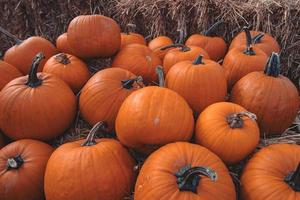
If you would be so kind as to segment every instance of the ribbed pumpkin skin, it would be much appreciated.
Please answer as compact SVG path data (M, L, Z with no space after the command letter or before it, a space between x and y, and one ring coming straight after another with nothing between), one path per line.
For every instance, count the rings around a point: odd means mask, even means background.
M207 59L203 59L203 64L195 64L191 61L183 61L176 64L171 68L167 74L166 79L166 87L171 89L175 91L183 97L189 104L193 111L200 113L202 110L211 104L216 102L225 101L225 97L227 93L227 85L226 80L224 75L224 71L221 66L217 63L211 60Z
M67 83L73 91L74 93L78 93L84 85L89 79L90 77L90 73L86 64L78 58L72 55L68 54L64 54L64 56L66 56L70 63L66 64L65 64L61 62L59 57L63 55L61 54L57 54L49 59L44 66L43 72L53 74L57 76Z
M67 39L67 33L64 33L60 35L56 40L56 46L59 51L62 52L73 55L72 51Z
M68 37L68 42L71 48L73 53L77 56L82 58L103 57L109 57L115 54L119 50L121 41L120 27L113 19L106 17L102 15L81 15L74 18L70 23L67 31Z
M166 54L170 49L163 50L159 50L163 47L173 44L173 43L172 39L166 36L159 36L153 39L148 43L148 47L158 56L163 60Z
M254 155L251 159L247 164L243 171L241 178L241 183L242 195L244 200L300 200L300 193L293 190L288 184L284 182L285 177L291 172L295 171L300 160L300 149L298 145L290 144L275 144L264 148Z
M143 166L140 172L135 186L134 199L137 200L152 200L156 199L165 200L181 200L185 199L192 200L235 200L236 198L234 186L232 180L226 167L218 157L207 149L199 145L183 142L177 142L175 143L167 144L149 156ZM189 165L190 163L192 167L199 166L209 167L217 172L217 178L216 182L211 181L210 179L204 176L201 176L200 182L197 188L197 194L187 191L179 191L176 181L175 173L176 173L183 167Z
M57 149L51 156L47 165L45 176L45 194L47 200L114 200L121 200L130 193L130 190L133 186L135 178L134 165L135 165L134 161L130 156L126 149L118 142L112 139L96 139L97 144L92 146L81 146L83 140L64 144Z
M4 86L12 80L18 77L22 76L22 73L16 68L8 63L5 62L0 60L0 72L1 76L0 83L0 92Z
M185 44L188 46L196 46L200 47L206 51L211 59L215 61L217 61L221 60L225 56L227 49L227 45L223 38L219 37L211 37L203 35L197 34L192 34L187 40Z
M53 151L52 147L45 143L34 140L23 139L25 140L19 140L10 144L9 144L0 150L0 192L1 200L39 200L44 199L44 192L43 188L44 182L44 174L46 167L47 162L50 156ZM20 168L16 169L7 170L7 160L16 156L20 156L24 161L23 165Z
M196 131L195 138L197 143L207 148L213 152L217 155L227 164L233 164L238 162L242 160L250 154L256 147L258 145L260 133L259 132L259 128L256 122L251 119L247 117L242 117L243 121L243 126L240 128L230 128L226 118L233 113L244 112L247 110L236 104L231 103L227 102L219 102L211 105L204 110L200 115L197 121L196 126Z
M5 86L0 93L0 126L2 131L9 137L15 140L29 138L31 139L46 140L52 139L62 133L71 123L75 117L76 109L76 98L69 86L56 76L44 73L38 73L39 79L43 80L42 85L35 88L32 88L26 85L29 76L25 76L17 78L12 81Z
M28 73L31 66L32 60L35 56L37 53L41 52L45 55L45 59L41 61L39 69L39 71L42 71L44 65L47 60L52 56L58 53L58 51L52 43L42 37L34 36L25 40L20 44L12 47L5 52L3 60L8 63L14 66L24 74L24 75Z
M108 125L108 130L114 130L115 126L115 120L120 107L126 97L136 90L140 87L135 83L131 89L127 89L123 87L121 82L126 80L136 78L136 76L130 72L126 70L119 68L109 68L100 71L93 76L87 83L82 90L79 101L80 111L83 117L89 124L94 125L100 121L105 121Z
M120 108L116 121L116 133L121 143L129 147L144 153L150 153L158 147L171 142L180 141L187 141L192 137L194 125L194 121L192 111L184 99L175 92L166 88L162 88L155 86L150 86L136 91L127 97Z
M154 54L147 46L138 44L129 44L131 45L127 45L120 50L114 59L112 65L112 67L116 67L125 69L137 75L138 76L142 76L145 83L150 83L154 81L157 81L157 76L155 70L155 69L158 65L162 65L162 63L159 57Z
M263 72L252 72L246 76L236 83L232 90L231 101L238 104L242 106L249 111L257 115L259 125L262 133L271 134L281 134L285 129L289 127L294 120L298 112L299 104L298 92L296 88L291 81L287 78L281 75L276 78L270 76L266 76Z
M145 39L141 34L133 33L129 32L131 33L126 34L128 33L121 33L121 48L129 44L139 44L144 45L146 46L147 44Z

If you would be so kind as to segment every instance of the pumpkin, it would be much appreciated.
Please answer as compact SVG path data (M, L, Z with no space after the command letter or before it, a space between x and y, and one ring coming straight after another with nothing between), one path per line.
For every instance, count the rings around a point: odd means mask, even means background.
M101 15L81 15L74 18L69 24L67 32L67 36L68 42L71 48L73 53L77 56L82 58L103 57L108 57L112 56L119 50L121 41L120 27L114 20L108 17Z
M47 162L50 156L53 151L53 148L47 144L39 141L27 139L22 139L9 144L0 150L0 192L1 200L39 200L44 199L44 192L43 188L44 182L44 174L46 167Z
M64 81L70 86L74 93L75 93L79 92L84 85L89 79L90 77L90 73L86 64L78 58L72 55L63 53L62 53L55 55L49 59L46 63L44 67L43 72L48 73L55 75L56 75Z
M166 36L159 36L153 39L148 43L148 47L158 56L159 56L159 58L163 60L164 58L164 57L169 50L173 48L164 49L166 50L162 50L160 49L166 46L174 44L173 43L172 39Z
M256 116L248 111L242 107L236 104L228 102L221 102L210 105L206 108L200 115L197 121L196 126L196 132L195 137L196 143L207 148L213 152L217 155L227 164L234 164L244 159L255 149L258 144L260 135L258 126L256 122Z
M292 124L297 115L299 104L298 91L291 81L287 78L279 74L280 72L280 66L279 55L276 53L272 53L264 72L253 72L247 75L237 82L232 90L231 101L240 105L257 116L259 125L262 133L269 134L280 134Z
M268 57L263 51L256 47L252 45L250 33L247 27L244 28L245 33L247 36L247 44L246 48L244 47L238 47L231 50L227 53L224 59L223 64L228 85L228 89L231 89L236 82L249 73L255 71L263 71L268 59Z
M135 74L142 76L145 83L150 84L151 82L155 82L157 81L157 77L155 71L155 67L162 64L160 58L156 55L146 46L138 44L131 44L123 47L116 56L113 60L112 65L112 67L116 67L125 69Z
M244 169L241 178L241 186L242 196L244 200L299 200L300 198L300 147L294 144L274 144L269 146L262 149L253 156Z
M0 72L1 76L0 83L0 92L4 86L12 80L18 77L22 76L22 73L16 68L8 63L4 62L5 61L0 60Z
M182 199L197 200L203 199L210 200L235 200L236 196L233 182L225 165L216 155L207 149L198 145L185 142L177 142L175 143L167 144L159 149L149 156L143 165L140 172L135 186L134 199L137 200L152 200L156 199L165 200L184 200Z
M0 149L5 146L6 143L5 140L4 136L0 133Z
M80 110L83 117L89 124L94 125L100 121L104 121L107 123L109 131L114 130L115 124L115 120L120 107L126 97L136 90L140 88L139 82L141 82L141 78L126 70L121 68L110 68L99 71L95 74L87 83L82 90L80 95L79 104Z
M209 59L209 56L207 52L203 49L199 47L195 46L188 46L180 44L173 44L175 45L170 45L162 48L161 50L165 50L170 48L177 47L174 49L172 49L168 51L163 60L164 73L167 74L167 73L171 68L173 66L177 63L181 61L185 61L187 60L194 61L199 55L203 55L204 58Z
M67 33L64 33L60 35L56 40L56 46L59 51L65 53L73 55L72 51L67 39Z
M34 36L30 37L25 40L21 40L17 38L13 35L1 27L0 26L0 31L6 35L10 37L16 41L16 45L15 45L7 50L4 55L3 60L17 68L18 70L24 74L24 75L28 73L30 67L32 62L32 58L39 52L43 52L45 58L42 62L41 60L39 71L42 71L42 69L46 61L52 56L58 53L58 51L53 44L49 41L43 38L38 36Z
M136 29L136 25L132 24L127 24L127 31L123 33L121 33L121 48L125 46L125 45L132 44L136 44L147 45L145 38L140 34L136 33L134 33L135 29Z
M223 38L221 37L212 36L214 31L223 21L219 21L214 24L207 30L205 31L203 35L201 34L194 34L192 35L187 39L185 44L188 46L196 46L200 47L206 51L211 59L215 61L218 61L224 58L225 55L227 50L227 45Z
M188 102L193 111L199 113L206 107L213 103L217 102L224 101L227 93L227 85L223 69L219 64L214 61L207 59L203 59L201 54L194 62L190 61L183 61L176 64L171 68L167 74L166 79L166 87L171 89L178 93Z
M193 114L192 111L185 100L177 93L167 88L155 86L150 86L138 90L129 95L124 101L119 110L116 120L116 130L117 136L121 143L130 148L132 148L142 153L148 154L152 152L157 148L168 143L178 141L188 141L192 137L194 124ZM160 86L163 86L163 72L161 67L157 67L160 78Z
M102 127L105 123L99 122L92 129L86 139L68 143L62 145L53 153L48 162L45 175L45 195L47 200L87 200L85 199L94 200L119 200L130 194L130 191L134 184L135 178L135 174L134 167L135 163L125 148L117 141L113 139L107 139L103 138L99 139L95 139L95 135L98 128ZM87 187L77 187L81 185L86 186Z
M34 59L29 75L17 78L7 84L0 93L0 125L2 132L12 139L30 139L49 140L61 134L71 123L76 113L76 98L72 91L65 82L53 75L45 73L37 73L39 64L44 57L43 53L39 53Z

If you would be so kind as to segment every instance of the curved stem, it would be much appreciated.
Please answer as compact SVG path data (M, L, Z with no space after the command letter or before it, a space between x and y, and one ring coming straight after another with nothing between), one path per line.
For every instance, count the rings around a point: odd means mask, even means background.
M135 82L140 83L144 80L143 79L141 76L137 76L136 78L126 80L122 80L121 83L123 88L128 89L130 89L134 86L133 85Z
M220 20L216 22L205 31L204 34L206 36L211 36L212 34L218 26L224 22L224 20Z
M126 25L126 32L124 33L129 34L131 32L135 32L136 30L136 25L131 23L130 23Z
M261 42L261 39L266 35L264 33L260 33L254 37L253 38L252 40L253 44L256 44Z
M159 86L161 87L165 87L164 74L162 65L161 67L159 64L156 68L156 72L158 76L159 82Z
M20 44L24 41L21 40L11 33L7 31L7 30L0 26L0 32L2 32L2 33L16 41L16 44Z
M7 170L16 169L20 168L23 164L24 162L24 161L20 155L17 156L12 158L9 158L7 161Z
M98 143L95 141L95 137L98 130L101 129L103 130L104 129L108 126L107 125L105 122L101 121L97 123L96 123L90 131L87 137L83 143L82 142L81 146L92 146L96 144Z
M290 173L285 177L284 181L295 191L300 192L300 162L299 162L297 167L295 171Z
M180 169L175 175L177 179L177 183L179 190L184 191L190 191L194 193L197 193L197 188L199 184L201 178L200 175L202 175L206 176L212 180L210 181L216 181L217 179L217 173L213 170L207 167L201 167L203 166L195 167L191 167L191 164Z
M161 51L171 48L181 48L181 51L184 52L192 50L187 46L182 44L170 44L172 45L168 45L161 48L160 50L163 50Z
M62 64L66 65L70 63L70 59L68 57L65 53L60 53L56 55L54 56L56 57L54 57L56 61Z
M268 60L267 64L265 68L264 73L269 76L278 77L280 73L280 59L278 54L274 52L272 52L272 53Z
M203 55L199 55L194 61L193 63L194 65L205 64L203 61Z
M245 121L241 118L245 116L255 121L257 119L256 115L250 112L246 111L247 112L240 112L231 114L227 116L227 123L229 124L230 128L234 129L235 128L239 128L243 127L244 122Z
M42 80L38 79L37 75L37 71L40 63L42 59L46 58L45 57L43 53L41 52L37 54L33 60L33 62L30 69L28 77L28 81L27 81L26 85L33 88L38 86L42 84Z
M244 54L249 55L255 55L255 53L252 47L252 41L251 34L248 27L244 27L243 29L245 33L246 37L246 51L245 49Z

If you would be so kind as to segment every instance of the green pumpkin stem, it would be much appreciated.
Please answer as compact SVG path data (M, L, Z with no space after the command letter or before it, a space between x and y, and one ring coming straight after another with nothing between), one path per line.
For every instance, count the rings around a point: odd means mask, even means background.
M161 87L165 87L164 74L162 65L161 67L159 64L156 68L156 72L158 76L159 82L159 86Z
M295 171L290 173L286 176L284 180L294 191L299 192L300 192L300 162L299 162L297 167Z
M264 73L269 76L278 77L280 73L280 59L278 53L272 52L272 53L267 62L267 64L265 68Z
M248 55L252 56L250 55L255 55L255 53L252 46L252 39L251 34L248 27L244 27L243 29L245 33L246 37L246 51L245 49L244 54Z
M136 30L136 25L131 23L128 23L126 26L125 32L127 35L131 33L129 32L135 32Z
M7 31L7 30L0 26L0 32L1 32L10 38L13 38L11 39L15 40L16 44L18 45L22 43L24 41L22 40L21 40L11 33Z
M193 63L194 65L205 64L203 61L203 55L199 55L194 61Z
M96 134L99 129L104 130L106 129L107 125L105 122L101 121L97 123L96 123L90 131L87 137L83 143L82 142L81 146L92 146L97 144L97 143L95 139Z
M39 65L41 61L41 60L45 58L44 54L41 52L34 57L28 76L28 80L26 84L28 86L34 88L40 86L42 84L42 80L37 77L37 72Z
M23 165L24 161L20 155L18 155L18 156L10 158L7 161L7 170L18 169Z
M71 63L69 58L68 57L65 53L60 53L56 55L55 55L54 59L58 62L62 64L66 65L70 63Z
M181 48L182 53L183 52L186 52L191 50L188 46L181 44L170 44L172 45L168 45L161 48L160 50L163 50L161 51L171 48Z
M262 38L266 35L263 33L259 33L259 34L252 38L252 43L255 44L260 43Z
M213 170L207 167L191 167L191 164L180 169L175 175L177 179L177 184L180 191L189 191L195 193L197 193L197 188L199 184L201 178L200 175L202 175L206 176L212 180L210 181L216 181L217 179L217 173Z
M242 117L247 117L255 121L257 119L256 115L250 112L246 111L244 112L240 112L231 114L227 116L227 122L230 127L230 128L234 129L235 128L242 128L244 123L244 121Z
M132 88L134 83L136 82L137 83L141 83L143 82L143 78L141 76L137 76L137 77L132 79L124 80L121 81L122 87L126 89L130 89Z
M224 20L220 20L216 22L205 31L204 34L206 36L211 36L212 34L218 26L224 22Z

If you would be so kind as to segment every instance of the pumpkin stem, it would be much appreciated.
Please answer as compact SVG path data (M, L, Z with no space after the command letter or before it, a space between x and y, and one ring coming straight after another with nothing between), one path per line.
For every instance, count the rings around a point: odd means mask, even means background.
M243 127L244 122L242 118L243 117L245 116L255 121L257 119L256 115L250 112L246 111L247 112L240 112L231 114L227 116L227 123L229 124L230 128L234 129L235 128L239 128Z
M1 32L7 36L13 39L13 41L14 39L17 45L18 45L22 43L24 41L22 40L21 40L11 33L7 31L7 30L0 26L0 32Z
M193 63L194 65L205 64L203 61L203 55L199 55L194 61Z
M129 32L135 32L136 30L136 25L131 23L129 23L126 25L126 29L125 32L127 35L131 33Z
M173 44L162 47L160 50L163 50L161 51L171 48L175 48L173 47L177 48L181 48L182 53L183 52L186 52L191 50L188 46L181 44L177 43L179 44Z
M254 37L253 38L252 40L253 44L256 44L261 42L261 39L266 35L264 33L260 33Z
M24 162L24 161L20 155L18 155L18 156L10 158L7 160L7 170L16 169L20 168L23 164Z
M159 64L156 68L156 72L158 76L159 82L159 86L161 87L165 87L164 74L162 65L161 67Z
M243 29L246 35L246 51L245 49L244 54L248 55L252 56L250 55L255 55L255 53L252 46L252 39L251 34L249 30L249 27L244 27Z
M201 178L200 175L202 175L206 176L212 180L210 181L216 181L217 179L217 175L215 171L207 167L191 167L191 165L187 165L187 166L181 168L175 175L177 179L177 184L180 191L190 191L194 193L197 193L197 188L199 184Z
M179 32L179 38L178 42L179 44L183 44L184 42L185 35L183 30L181 29L176 30Z
M99 129L104 130L107 126L107 124L105 122L101 121L97 123L96 123L90 131L87 137L83 143L82 142L81 146L92 146L98 143L95 141L95 137L97 132Z
M264 73L269 76L278 77L280 73L280 59L278 53L272 52L272 53L268 60L267 64L265 68Z
M37 76L37 72L39 65L41 61L41 60L45 58L44 54L41 52L39 53L34 57L29 73L28 81L27 81L26 85L33 88L38 86L42 84L42 80L40 80Z
M135 82L140 83L144 80L143 79L141 76L137 76L137 77L132 79L124 80L121 81L122 85L123 88L127 89L131 89L133 86L133 85Z
M220 20L216 22L205 31L204 34L206 36L211 36L212 34L218 26L224 22L224 20Z
M70 59L68 57L65 53L60 53L56 55L54 56L56 57L54 57L56 61L62 64L66 65L70 63Z
M295 191L300 192L300 162L299 162L296 170L290 173L285 177L284 181Z

